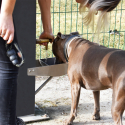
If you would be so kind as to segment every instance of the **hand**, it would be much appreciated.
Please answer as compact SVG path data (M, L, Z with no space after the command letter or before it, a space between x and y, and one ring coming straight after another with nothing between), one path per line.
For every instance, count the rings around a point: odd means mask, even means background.
M50 39L52 43L54 40L54 35L51 33L46 32L42 32L39 38L40 39ZM42 43L42 45L47 46L49 44L47 43Z
M77 3L82 3L82 0L76 0Z
M14 28L13 19L11 13L10 15L8 14L2 13L4 14L0 14L0 37L1 37L8 42L6 43L9 44L13 41L14 37Z

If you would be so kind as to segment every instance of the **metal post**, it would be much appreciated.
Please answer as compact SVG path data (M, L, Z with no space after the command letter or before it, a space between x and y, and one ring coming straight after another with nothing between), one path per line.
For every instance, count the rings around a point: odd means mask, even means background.
M51 75L39 88L35 91L35 95L48 83L53 77Z

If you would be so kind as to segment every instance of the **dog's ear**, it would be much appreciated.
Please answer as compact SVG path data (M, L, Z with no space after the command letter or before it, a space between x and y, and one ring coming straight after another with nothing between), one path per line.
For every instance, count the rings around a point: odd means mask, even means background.
M61 35L61 32L58 32L57 37L61 39L65 39L65 37L62 33Z
M78 30L77 32L73 32L69 34L73 35L79 35L79 34Z

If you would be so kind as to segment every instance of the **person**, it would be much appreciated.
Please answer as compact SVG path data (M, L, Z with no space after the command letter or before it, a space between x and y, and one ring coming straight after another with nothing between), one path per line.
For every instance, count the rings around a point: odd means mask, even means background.
M40 34L39 39L50 39L51 42L53 42L54 38L54 36L52 32L51 19L51 13L50 9L51 5L51 0L38 0L39 6L40 6L41 16L42 21L43 25L43 32ZM44 43L41 45L47 46L48 43ZM80 0L76 0L76 2L80 3L82 1Z
M43 28L44 30L41 34L39 38L42 39L50 39L53 43L54 37L54 36L52 32L51 19L51 14L50 10L51 4L51 0L38 0L39 6L40 6L41 16L42 21L43 25ZM43 45L47 46L47 43L43 43Z
M25 125L25 124L21 119L17 118L16 117L16 102L17 86L17 82L18 68L12 64L12 63L9 59L6 53L7 53L7 51L5 45L6 43L9 44L16 40L15 32L14 27L13 18L12 16L16 0L0 0L0 125Z
M97 14L98 11L102 11L101 12L98 19L97 26L97 33L99 32L101 28L106 26L108 24L107 19L108 21L107 17L107 13L111 11L118 5L121 0L76 0L77 3L80 3L80 8L79 6L80 13L84 12L83 9L84 11L86 7L89 8L88 14L83 18L83 20L84 24L89 25L89 24L94 22L94 15ZM51 0L38 0L41 12L41 16L43 25L43 31L40 36L39 38L42 39L51 39L52 42L54 39L54 35L52 34L51 21L51 11L50 13ZM47 43L42 44L44 45L47 46Z

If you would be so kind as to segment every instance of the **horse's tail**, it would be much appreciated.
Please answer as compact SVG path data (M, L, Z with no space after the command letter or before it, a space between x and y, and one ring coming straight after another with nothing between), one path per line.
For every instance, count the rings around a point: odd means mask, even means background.
M97 24L96 33L98 33L101 29L102 28L106 26L107 26L108 22L107 15L107 13L111 11L118 5L121 0L83 0L83 1L80 5L79 9L80 13L84 13L83 14L85 13L86 5L89 9L88 14L83 17L83 20L84 24L88 25L91 24L92 24L93 27L94 23L94 15L97 14L98 11L102 12L99 14L99 16Z

